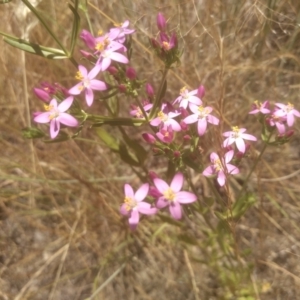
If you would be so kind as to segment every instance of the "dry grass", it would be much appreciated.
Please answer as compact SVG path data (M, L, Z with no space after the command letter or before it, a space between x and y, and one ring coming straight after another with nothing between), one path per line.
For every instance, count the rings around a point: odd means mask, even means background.
M40 107L31 90L41 81L57 82L71 87L75 70L69 61L47 61L12 48L1 41L0 64L1 107L0 206L0 299L64 299L175 299L253 299L230 295L232 281L228 278L217 280L210 262L200 263L206 252L212 257L220 255L213 247L202 245L204 223L202 219L186 220L178 227L165 224L154 219L144 220L136 233L130 235L125 221L119 216L118 208L123 198L122 187L125 182L139 185L139 179L99 142L70 141L59 144L45 144L40 141L29 141L22 138L19 130L31 124L31 113ZM156 34L155 16L159 10L169 17L168 24L179 32L179 42L185 49L181 65L168 76L168 95L173 99L184 84L194 88L201 83L207 88L206 100L210 105L218 107L228 125L243 125L249 132L259 134L259 126L247 113L253 100L269 99L275 102L293 102L299 110L300 74L300 2L280 0L258 1L192 1L94 1L90 2L89 9L94 30L105 29L112 23L108 20L121 21L128 18L138 28L134 42L135 55L132 64L142 76L155 85L159 83L161 63L149 52L147 37ZM240 266L250 271L250 275L241 276L237 290L254 291L255 299L300 299L300 279L299 256L300 243L299 165L299 121L291 144L269 149L250 184L257 197L256 205L235 224L235 240L241 254ZM19 36L27 34L30 40L49 46L56 46L31 14L21 15L24 10L18 1L0 6L1 30ZM71 16L65 2L42 0L38 7L42 12L47 13L54 30L68 43ZM198 245L188 245L179 238L184 232L198 239ZM218 257L216 264L226 272L226 258ZM82 136L95 138L91 130L86 129ZM82 28L88 28L82 13ZM204 142L203 151L211 151ZM256 146L259 151L262 145L258 142ZM242 169L249 170L246 162Z

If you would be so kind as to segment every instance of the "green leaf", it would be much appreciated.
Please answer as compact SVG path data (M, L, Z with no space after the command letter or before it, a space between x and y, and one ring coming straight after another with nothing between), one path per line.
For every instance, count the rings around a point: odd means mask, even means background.
M83 12L87 13L87 0L80 0L79 5L79 10L80 8Z
M10 2L13 0L0 0L0 4L5 4Z
M74 16L72 31L71 35L71 39L70 56L74 55L73 54L74 50L77 40L80 23L80 17L77 11L78 10L71 5L69 3L68 5ZM78 5L78 1L75 2L75 7L79 6Z
M172 225L179 226L177 227L182 227L182 223L181 223L178 221L177 221L174 219L166 215L158 214L158 217L163 221Z
M132 166L136 166L136 167L140 166L140 164L135 157L134 157L129 153L127 148L125 144L121 143L120 144L119 154L122 160L128 164Z
M104 129L102 128L98 128L96 131L96 132L99 137L111 150L115 152L119 152L120 148L119 142L111 135Z
M130 139L125 133L123 136L124 140L128 146L132 149L135 154L137 158L141 165L145 161L148 155L148 153L144 148L138 141Z
M54 48L46 47L33 43L30 42L23 39L22 39L8 35L2 32L0 32L0 34L4 36L4 41L14 47L30 53L38 55L45 58L52 59L63 59L68 58L62 50Z

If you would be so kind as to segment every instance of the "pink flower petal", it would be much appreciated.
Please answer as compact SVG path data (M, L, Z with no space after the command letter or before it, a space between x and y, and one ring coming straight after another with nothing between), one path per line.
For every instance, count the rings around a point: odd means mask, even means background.
M145 184L144 184L136 191L135 196L134 195L136 201L139 202L146 198L147 194L148 196L149 188L149 184L147 183Z
M217 180L220 186L224 186L226 178L224 173L223 171L219 171L218 174Z
M75 127L78 126L79 123L76 118L75 119L72 115L65 113L61 113L57 119L57 121L58 121L63 124L71 127Z
M163 180L159 178L156 178L153 180L154 184L158 190L159 192L163 194L168 188L169 190L169 185Z
M134 198L134 193L133 189L129 184L125 184L124 187L124 191L125 197Z
M50 121L50 112L43 112L39 114L40 115L35 116L34 121L38 123L49 123Z
M156 203L156 207L160 209L165 207L169 205L169 203L164 197L160 197L157 201Z
M182 173L178 172L180 173L176 173L170 185L170 187L173 191L174 192L176 193L180 191L183 185L184 178Z
M74 99L73 96L71 96L67 98L58 105L58 109L60 112L64 112L68 110L71 106L73 102Z
M103 83L105 82L98 80L94 79L90 81L90 88L94 90L97 90L102 91L107 89L107 87L106 83Z
M157 208L153 207L148 203L144 202L140 202L139 204L138 202L138 211L143 214L150 215L156 214L157 212Z
M82 92L83 88L83 83L81 82L77 84L68 91L70 93L68 94L74 95L78 95Z
M111 59L121 63L123 63L127 64L129 62L128 59L128 58L121 54L117 52L112 52L110 55L110 57Z
M56 119L52 119L50 123L50 136L53 140L58 134L60 129L60 124Z
M85 91L85 97L87 105L90 106L92 105L94 98L94 94L92 89L90 88L86 88Z
M181 191L176 194L176 201L178 201L178 202L183 204L195 202L197 198L196 195L190 192L182 191Z
M170 213L174 219L178 220L181 219L182 215L182 212L180 204L178 202L174 202L172 203L171 203L169 207Z
M79 65L78 68L81 74L84 78L86 78L88 74L87 70L83 65Z
M136 229L137 226L139 222L139 212L136 210L132 210L131 213L131 217L128 219L130 227L132 230Z
M199 119L198 121L198 125L197 127L199 136L205 135L204 134L207 128L207 123L206 119Z
M94 79L98 74L101 70L101 66L98 64L97 66L97 63L94 67L89 73L86 77L91 80L92 79Z
M120 208L120 213L125 216L128 216L129 215L129 211L125 208L128 206L124 203L123 203Z

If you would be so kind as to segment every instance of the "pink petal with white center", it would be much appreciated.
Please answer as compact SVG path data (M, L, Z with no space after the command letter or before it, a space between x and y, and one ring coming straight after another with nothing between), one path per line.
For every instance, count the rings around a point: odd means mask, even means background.
M50 112L43 112L39 114L40 115L35 116L34 121L38 123L49 123L50 121Z
M205 135L204 134L207 128L207 123L206 118L202 119L199 119L198 121L198 125L197 127L199 136Z
M148 196L149 188L149 184L147 183L145 184L144 184L136 191L135 196L134 195L136 201L139 202L146 198L147 194Z
M289 127L293 126L294 122L294 115L290 113L288 114L287 115L287 124Z
M159 126L162 121L161 120L159 117L156 118L150 121L150 125L155 126Z
M224 173L223 171L219 171L218 174L217 180L220 186L224 186L226 178Z
M59 122L63 124L71 127L75 127L78 126L78 122L76 118L75 119L72 115L65 113L60 113L59 117L57 119Z
M148 203L144 202L140 202L139 204L138 202L138 211L143 214L150 215L156 214L157 212L157 208L153 207Z
M181 191L176 194L176 201L178 201L180 203L184 204L191 203L195 202L197 198L196 195L190 192L182 191Z
M211 176L215 174L215 170L213 166L209 166L201 173L205 176Z
M94 94L92 89L90 88L86 88L85 91L85 97L87 105L90 106L92 105L94 98Z
M180 204L178 202L174 202L170 204L169 209L170 213L174 219L178 220L181 219L182 215L182 212Z
M190 96L188 99L188 101L191 103L190 106L193 102L193 104L200 105L202 104L202 102L198 97L194 96Z
M95 78L101 70L101 66L100 66L96 64L92 70L91 70L87 76L88 80L89 78L90 80Z
M230 162L232 159L234 155L234 151L232 150L229 151L224 155L225 161L226 164Z
M134 192L132 188L129 184L125 184L124 187L124 191L125 197L134 198Z
M50 136L53 140L58 134L60 129L60 124L55 118L51 120L50 125Z
M132 230L136 229L137 226L139 222L139 212L136 210L132 210L131 213L131 217L128 219L130 227Z
M105 82L98 80L94 79L90 81L90 88L93 90L97 90L102 91L107 89L107 87L106 83L103 83Z
M78 68L81 74L84 78L87 78L88 74L87 70L83 65L79 65Z
M257 138L255 136L248 134L243 134L242 133L241 138L248 140L257 141Z
M105 57L105 59L104 57L100 63L101 65L101 70L104 71L111 65L111 59L108 57Z
M127 208L127 204L123 203L120 208L120 213L125 216L128 216L129 215L129 211L125 208Z
M218 153L217 155L215 152L213 152L210 154L210 158L211 162L213 162L218 159L219 159Z
M226 164L227 172L230 174L234 174L232 175L237 174L239 173L239 169L235 166L230 164Z
M214 116L210 115L207 116L207 121L212 124L214 125L218 125L219 123L219 119Z
M240 152L245 153L245 143L243 139L241 138L237 138L235 139L236 145L237 147Z
M160 209L165 207L169 205L169 203L164 197L160 197L157 201L156 203L156 207Z
M181 131L181 127L179 123L176 121L172 119L170 119L166 122L165 123L168 127L168 125L172 125L171 126L173 130L174 131L178 132Z
M160 193L162 194L167 190L169 189L169 185L163 180L159 178L155 178L153 181L154 184Z
M60 112L64 112L68 110L71 106L73 102L74 98L71 96L67 98L58 105L58 109Z
M230 145L236 141L236 139L231 137L232 136L228 137L228 138L224 140L223 145L223 147L226 147Z
M70 93L68 94L74 95L78 95L82 92L83 88L83 83L81 82L77 84L68 91Z
M178 172L180 173L176 173L170 185L170 187L173 191L174 192L176 193L180 191L183 185L184 178L182 173Z
M197 114L193 114L187 117L183 120L185 122L183 123L189 124L194 123L198 121L198 116Z
M113 52L110 54L110 58L115 61L126 64L129 62L128 58L121 54L117 52Z

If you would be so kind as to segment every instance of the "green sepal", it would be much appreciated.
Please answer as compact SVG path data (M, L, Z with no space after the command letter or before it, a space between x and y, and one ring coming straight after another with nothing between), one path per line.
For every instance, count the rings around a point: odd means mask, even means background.
M27 127L22 129L22 136L27 139L30 139L41 138L45 136L45 133L41 130L39 128L33 127Z

